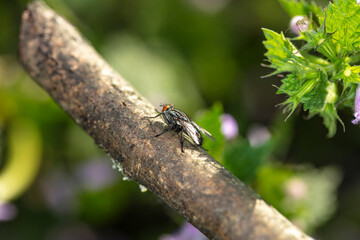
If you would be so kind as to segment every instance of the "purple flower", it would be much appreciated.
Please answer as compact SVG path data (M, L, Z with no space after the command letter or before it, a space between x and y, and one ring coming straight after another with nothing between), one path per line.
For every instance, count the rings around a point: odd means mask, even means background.
M232 115L228 114L223 114L220 116L221 126L221 131L227 140L230 140L236 138L238 135L238 125L236 121Z
M360 120L360 85L358 85L356 91L354 106L354 115L355 119L351 122L354 124L358 124Z
M75 195L78 191L78 187L77 183L72 180L69 176L60 170L57 170L52 172L45 176L41 182L41 187L45 202L54 212L59 213L71 213L77 208Z
M254 124L256 125L252 125L248 131L248 132L247 136L251 146L253 147L257 147L261 146L267 142L270 139L271 135L267 128L264 126Z
M160 240L207 240L208 238L204 235L197 229L189 223L187 222L185 222L181 228L176 232L170 235L167 235L160 237Z
M305 16L295 16L291 19L290 24L290 28L293 33L297 35L300 35L300 32L307 30L309 26L309 21L307 17Z
M80 165L76 172L76 176L78 181L84 189L92 191L97 191L115 183L118 177L115 171L111 167L109 163L104 159L99 158L94 160L85 162L84 164Z
M292 199L296 199L297 200L303 199L308 195L309 191L308 187L303 179L295 177L293 177L285 182L285 191L286 195Z
M3 221L9 221L15 218L17 214L17 209L15 205L5 202L7 203L0 203L0 222Z

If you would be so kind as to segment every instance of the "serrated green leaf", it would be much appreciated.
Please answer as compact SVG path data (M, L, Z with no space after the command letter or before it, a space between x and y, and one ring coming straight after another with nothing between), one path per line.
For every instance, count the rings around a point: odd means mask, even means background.
M303 58L295 46L281 33L279 34L271 30L263 28L263 31L266 39L263 43L267 50L269 51L265 54L271 63L270 67L277 69L275 73L296 71L300 64Z
M335 103L338 98L337 91L335 83L331 83L327 81L321 80L318 84L309 94L305 95L303 99L304 106L304 110L309 110L309 116L311 117L319 113L323 120L323 124L327 127L328 131L328 137L332 137L335 135L337 122L338 120L342 125L344 129L344 124L338 115L336 110Z
M282 84L279 88L277 92L277 94L282 94L284 93L289 95L290 96L294 94L299 90L301 86L301 82L297 77L295 74L289 74L285 77L287 78L282 79Z
M323 108L327 94L327 88L328 82L323 80L319 81L313 89L302 97L300 101L305 105L303 105L304 111L309 110L310 114L314 112L318 112L319 111Z
M303 36L304 35L307 42L301 49L302 53L304 51L312 50L310 49L315 49L333 62L339 59L336 57L338 56L335 45L332 38L333 33L328 32L326 27L325 20L324 19L323 23L320 28L316 31L310 30L312 31L307 31L303 32Z
M359 44L357 44L359 40L360 34L360 7L355 0L335 0L334 3L330 3L327 9L326 14L327 14L326 23L327 32L334 33L332 37L337 46L342 56L359 51Z
M309 80L303 83L299 89L284 102L283 101L282 105L286 105L285 111L290 112L289 116L288 117L294 112L298 105L302 102L306 102L306 99L308 98L303 98L312 91L315 87L318 81L317 79L311 79L313 80Z

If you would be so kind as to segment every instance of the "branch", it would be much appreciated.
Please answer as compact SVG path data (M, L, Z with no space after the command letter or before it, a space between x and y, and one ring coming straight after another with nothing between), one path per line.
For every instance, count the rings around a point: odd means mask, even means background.
M41 2L34 2L29 5L22 15L19 49L20 61L32 78L49 93L62 109L68 113L95 141L108 154L122 165L124 174L133 180L145 186L211 239L311 239L299 230L273 208L255 196L254 192L250 189L202 149L190 144L185 144L185 153L181 153L179 145L179 136L175 133L170 133L157 138L153 137L155 132L159 133L167 126L160 120L154 120L155 124L150 127L148 121L141 119L146 116L155 116L155 108L107 64L70 23L65 20Z

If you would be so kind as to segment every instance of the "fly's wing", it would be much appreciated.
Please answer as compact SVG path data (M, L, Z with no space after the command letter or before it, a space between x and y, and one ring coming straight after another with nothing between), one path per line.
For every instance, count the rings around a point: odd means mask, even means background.
M173 116L176 119L183 122L189 122L191 121L186 114L179 110L175 109L169 112L169 114Z
M206 136L210 139L214 141L215 141L215 139L209 132L202 128L193 121L191 119L192 126L193 124L195 128Z
M174 122L174 124L180 125L182 126L187 123L191 123L191 121L187 116L186 114L179 110L175 109L172 110L168 112L169 116L169 118L173 120Z
M181 126L182 126L185 133L188 137L190 137L193 142L197 145L201 145L202 143L202 137L200 133L194 125L190 122L185 122L180 120Z

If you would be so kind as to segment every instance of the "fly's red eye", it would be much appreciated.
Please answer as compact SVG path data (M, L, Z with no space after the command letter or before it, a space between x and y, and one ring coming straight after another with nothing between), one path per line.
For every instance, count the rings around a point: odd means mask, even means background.
M165 112L169 107L170 109L170 105L164 105L162 111L163 112Z

